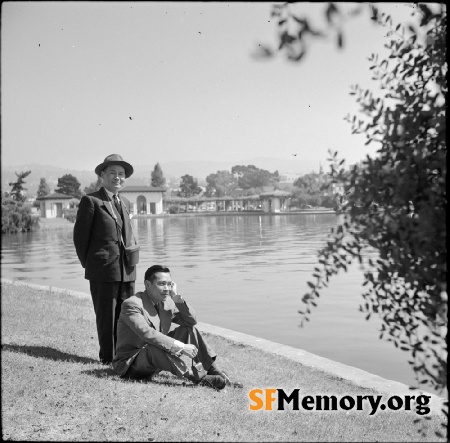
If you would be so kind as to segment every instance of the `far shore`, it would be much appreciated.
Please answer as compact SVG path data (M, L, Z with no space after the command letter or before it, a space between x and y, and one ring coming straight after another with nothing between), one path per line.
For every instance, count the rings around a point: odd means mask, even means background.
M304 210L301 210L285 212L274 212L268 213L260 211L196 211L182 212L174 214L165 213L159 214L143 214L133 215L132 218L139 219L166 218L188 217L209 216L228 216L232 215L251 216L279 216L300 215L302 214L307 215L336 214L335 210L328 209L308 209ZM73 228L74 223L64 218L48 218L40 217L39 222L40 230L52 230Z
M164 214L143 214L133 215L133 218L170 218L180 216L216 216L239 215L275 216L307 214L307 215L326 214L336 214L336 211L329 209L304 209L306 210L301 210L278 212L249 211L197 211L181 212L174 214L162 213Z

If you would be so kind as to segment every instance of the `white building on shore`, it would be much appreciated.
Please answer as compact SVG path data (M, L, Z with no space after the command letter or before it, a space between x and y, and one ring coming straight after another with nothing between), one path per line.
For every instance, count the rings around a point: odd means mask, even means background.
M147 186L127 186L119 190L119 194L127 198L131 204L131 214L136 215L158 215L163 213L163 195L167 189Z
M69 208L73 197L59 193L54 192L48 195L41 197L35 198L40 204L40 211L41 217L46 218L62 218L64 210Z

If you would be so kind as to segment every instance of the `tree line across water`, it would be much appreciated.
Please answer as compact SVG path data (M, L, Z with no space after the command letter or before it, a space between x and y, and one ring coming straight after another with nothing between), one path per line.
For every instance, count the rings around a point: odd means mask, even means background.
M206 187L199 186L198 181L192 175L186 174L181 177L178 188L173 192L175 196L188 198L197 196L212 197L239 197L260 194L269 187L273 189L289 190L292 194L291 205L297 207L316 206L333 207L335 199L331 186L331 180L322 170L301 176L291 185L280 183L280 176L278 171L270 172L252 165L237 165L232 167L231 171L222 170L209 174L206 178ZM25 179L32 171L23 171L16 174L17 178L15 182L10 182L11 190L2 194L2 233L11 233L30 230L37 226L36 222L31 215L31 206L39 207L39 199L31 204L27 203L28 197L25 186ZM59 178L54 192L80 199L84 195L100 189L102 182L100 177L81 191L79 182L76 177L70 174L66 174ZM166 181L160 164L158 162L151 173L150 182L152 187L159 188L167 191ZM36 195L38 199L51 194L51 190L45 178L41 178ZM74 213L72 219L76 214L76 199L72 204Z

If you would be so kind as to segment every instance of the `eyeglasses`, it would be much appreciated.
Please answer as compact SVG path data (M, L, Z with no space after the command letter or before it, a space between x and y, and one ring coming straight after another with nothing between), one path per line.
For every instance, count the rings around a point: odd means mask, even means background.
M157 286L162 287L166 286L171 287L173 286L173 282L169 282L160 281L156 282L156 284Z

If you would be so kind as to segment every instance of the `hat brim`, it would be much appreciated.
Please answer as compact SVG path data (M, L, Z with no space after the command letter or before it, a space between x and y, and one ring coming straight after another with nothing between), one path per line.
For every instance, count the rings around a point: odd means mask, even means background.
M119 165L123 167L125 171L125 177L127 178L131 176L133 174L134 170L132 166L128 163L124 161L113 160L111 161L107 161L102 163L95 168L95 173L99 176L101 176L102 171L107 167L111 165Z

